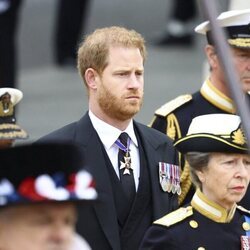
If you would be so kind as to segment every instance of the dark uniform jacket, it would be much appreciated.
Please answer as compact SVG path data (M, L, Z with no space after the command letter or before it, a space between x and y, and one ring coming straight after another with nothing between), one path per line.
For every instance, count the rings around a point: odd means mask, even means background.
M23 0L8 0L4 2L9 6L6 10L2 12L0 10L0 69L0 87L10 87L15 88L17 84L16 83L17 79L16 75L17 71L17 52L16 54L17 46L16 47L17 39L17 34L19 23L19 15L21 7Z
M195 194L193 198L190 206L183 207L169 214L154 222L153 226L148 230L141 245L140 250L220 250L241 250L241 235L246 241L246 235L250 229L250 225L246 220L245 215L250 220L250 212L242 207L235 205L228 214L225 209L210 201L198 190Z
M167 103L155 111L155 115L152 122L150 126L162 132L167 135L174 140L178 139L186 135L190 124L193 118L200 115L219 113L226 113L233 114L236 112L233 103L231 99L227 97L212 85L208 79L202 86L200 90L192 95L184 95L180 96L173 100ZM182 193L179 197L179 203L184 204L189 203L195 191L193 186L192 186L189 172L187 164L184 160L183 156L180 155L180 160L182 168L181 183ZM250 209L250 197L248 201L244 198L241 204L248 209ZM247 97L250 101L250 97L248 94Z
M93 176L96 182L96 188L98 193L99 201L97 204L82 207L79 216L79 233L84 236L89 243L93 250L118 250L122 249L137 250L146 230L149 228L154 220L159 218L167 212L172 211L177 208L177 197L171 193L163 192L159 183L159 162L163 162L176 164L178 156L172 144L171 140L161 133L142 124L134 122L135 133L138 140L140 156L140 177L138 189L134 204L126 223L121 227L119 223L122 207L125 206L120 190L118 178L115 173L107 154L101 141L91 122L88 113L78 121L68 125L42 138L37 142L54 141L61 141L75 143L81 147L85 167ZM144 163L141 162L144 158Z

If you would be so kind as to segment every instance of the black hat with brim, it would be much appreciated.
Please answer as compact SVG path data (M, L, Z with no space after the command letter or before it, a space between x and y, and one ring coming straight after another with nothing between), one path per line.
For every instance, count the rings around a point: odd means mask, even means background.
M210 152L241 153L247 153L248 149L246 145L242 145L242 146L232 142L232 141L212 134L208 134L202 133L204 134L193 134L185 137L176 141L174 144L178 151L182 153L193 152Z
M93 202L97 197L94 182L92 177L87 171L83 169L84 163L81 157L80 150L77 146L69 144L47 143L42 144L24 145L0 150L0 207L11 205L28 204L33 204L44 202L66 202L70 201L77 202Z
M180 153L194 152L214 152L237 153L247 153L248 149L245 136L243 131L241 127L241 120L239 116L231 114L224 114L210 114L198 116L193 119L189 127L187 135L175 141L174 145Z

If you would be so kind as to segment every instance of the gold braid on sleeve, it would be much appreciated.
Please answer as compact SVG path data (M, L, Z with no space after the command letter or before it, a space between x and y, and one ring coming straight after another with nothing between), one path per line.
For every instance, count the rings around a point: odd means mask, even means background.
M181 193L178 197L178 203L180 206L183 202L192 185L192 183L191 179L189 166L187 162L185 161L183 170L182 170L180 182L181 182Z

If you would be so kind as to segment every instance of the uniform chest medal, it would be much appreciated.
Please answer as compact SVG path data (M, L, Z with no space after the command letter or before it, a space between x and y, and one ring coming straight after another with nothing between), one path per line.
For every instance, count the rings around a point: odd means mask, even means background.
M241 238L241 250L250 250L250 217L248 215L244 215L245 221L242 225L242 226L246 233L246 235L242 235Z
M167 163L161 162L159 162L159 179L161 187L164 192L169 192L176 193L179 195L181 194L180 179L180 171L179 166Z
M250 250L250 237L245 235L241 236L241 250Z

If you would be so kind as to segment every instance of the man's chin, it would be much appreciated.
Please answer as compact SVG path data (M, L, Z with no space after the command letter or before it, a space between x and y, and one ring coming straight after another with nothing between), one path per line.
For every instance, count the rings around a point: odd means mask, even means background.
M139 111L139 109L135 109L131 110L127 110L126 112L120 112L119 117L120 115L119 119L122 120L128 120L133 118Z

